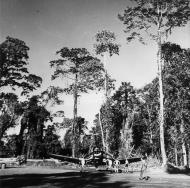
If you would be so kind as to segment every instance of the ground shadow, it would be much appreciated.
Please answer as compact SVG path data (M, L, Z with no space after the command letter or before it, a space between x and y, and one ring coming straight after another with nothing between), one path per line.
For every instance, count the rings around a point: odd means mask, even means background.
M79 172L67 172L63 173L43 174L35 174L9 175L5 175L0 177L0 182L1 187L5 188L12 187L16 188L32 186L43 187L55 187L76 188L91 187L95 188L100 187L108 188L112 188L131 187L131 185L129 185L129 182L108 182L108 176L110 176L106 173L98 172L83 172L82 174Z
M167 164L167 167L165 169L166 172L170 174L180 174L189 175L190 177L190 168L184 167L177 167L172 164Z

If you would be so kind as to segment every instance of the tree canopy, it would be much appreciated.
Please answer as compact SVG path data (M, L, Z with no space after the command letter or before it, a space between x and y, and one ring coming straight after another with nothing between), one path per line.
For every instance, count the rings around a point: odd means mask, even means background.
M61 56L62 57L58 59L50 62L50 66L55 69L54 73L52 76L52 80L56 79L57 78L62 78L65 80L70 80L70 84L71 83L68 87L64 88L64 91L69 94L73 94L74 90L75 81L75 77L77 74L77 92L80 93L86 93L89 91L87 90L92 90L96 89L101 86L102 74L101 75L102 68L102 64L101 64L99 59L90 55L90 53L84 48L72 48L70 49L66 47L65 47L60 50L56 52L56 54Z
M15 38L7 37L5 41L4 42L0 44L0 89L6 86L10 86L13 90L17 87L22 88L22 94L25 94L29 92L34 90L40 86L42 82L42 78L33 74L30 74L26 66L27 66L29 57L28 54L29 48L25 43L24 41Z
M133 5L125 9L123 14L119 14L118 17L123 23L125 26L125 32L128 36L127 37L127 41L129 42L135 39L137 39L143 43L144 43L144 36L148 34L149 37L154 40L158 40L158 31L160 32L161 36L166 37L170 34L175 27L181 27L186 25L190 18L190 9L188 0L131 0Z
M162 71L163 65L161 56L161 46L163 42L175 27L180 27L185 26L190 19L190 9L189 5L190 3L188 0L172 0L170 1L166 0L131 0L134 4L125 9L123 15L119 14L118 17L123 23L125 26L125 33L127 33L127 42L131 42L132 40L137 39L144 44L144 34L148 34L149 37L155 41L156 41L158 49L157 54L158 77L159 79L159 94L160 110L159 114L160 130L160 140L161 150L163 165L167 165L167 157L165 148L164 127L164 103L163 80Z

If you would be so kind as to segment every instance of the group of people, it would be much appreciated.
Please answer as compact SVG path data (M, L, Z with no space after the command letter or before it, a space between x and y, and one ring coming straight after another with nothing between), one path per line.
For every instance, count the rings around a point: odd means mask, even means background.
M148 164L147 155L144 155L141 159L142 164L140 172L140 176L139 178L140 180L147 179L148 179L148 176L144 176L144 172L145 172L148 166ZM115 172L118 173L119 171L120 162L117 158L114 162L110 159L107 159L108 169L112 169L113 166ZM125 161L125 165L124 172L127 172L128 174L129 170L129 162L127 158Z
M87 159L90 160L94 159L96 169L98 167L100 159L101 159L105 162L107 163L107 168L108 170L112 170L113 169L115 173L118 173L119 171L120 164L120 160L118 158L114 160L111 158L103 158L103 153L98 151L97 151L92 154L94 155L92 155ZM142 158L141 156L141 160L142 164L140 173L140 177L139 179L141 180L146 178L143 176L146 169L147 169L148 163L147 158L147 154L144 154ZM124 168L124 172L129 172L129 162L127 158L125 161ZM85 164L85 160L84 158L80 158L80 163L81 171L83 171Z
M149 179L149 176L144 176L144 172L145 172L148 166L147 156L143 156L141 159L142 164L140 172L140 176L139 179L142 180L144 179L147 180ZM113 165L114 169L114 170L117 174L119 171L120 162L117 158L113 163L111 159L107 159L108 165L108 169L111 169ZM127 172L128 174L129 170L129 162L127 158L125 161L125 165L124 172Z
M108 169L112 169L113 166L114 168L114 170L117 174L119 171L120 162L117 158L114 162L110 159L107 159ZM125 172L128 172L129 163L127 159L125 161Z

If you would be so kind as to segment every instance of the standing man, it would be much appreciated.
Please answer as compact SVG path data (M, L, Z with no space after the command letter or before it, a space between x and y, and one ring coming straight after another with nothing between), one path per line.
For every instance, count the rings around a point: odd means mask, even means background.
M129 170L129 163L127 158L125 161L125 172L127 172L128 174Z
M114 166L115 172L119 173L117 172L119 172L119 168L120 162L118 159L118 157L114 162Z
M80 168L81 166L80 172L83 172L84 171L85 159L83 158L79 158L80 160Z
M141 171L140 172L140 178L138 179L142 180L144 179L147 180L150 178L147 176L145 176L143 177L145 171L146 171L148 164L148 160L147 153L145 153L141 159L142 163Z
M109 171L112 167L112 160L108 158L107 160L108 166Z

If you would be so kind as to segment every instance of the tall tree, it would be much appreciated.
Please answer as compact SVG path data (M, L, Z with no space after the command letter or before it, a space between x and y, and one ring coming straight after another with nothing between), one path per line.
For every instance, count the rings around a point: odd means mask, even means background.
M66 81L67 80L70 80L70 84L68 87L64 88L65 93L73 95L74 100L73 117L72 135L73 139L72 148L72 155L74 158L75 154L75 131L77 115L77 104L78 98L80 93L86 93L90 90L94 90L102 86L102 79L103 81L102 71L103 67L99 60L91 55L90 54L85 48L72 48L70 49L66 47L65 47L58 51L57 50L57 55L61 56L62 57L58 59L50 62L50 66L55 69L53 76L52 74L52 79L55 79L59 77L64 77Z
M116 42L116 38L115 33L112 32L107 30L103 30L103 31L97 33L95 37L96 39L96 44L94 46L95 50L97 55L99 55L103 56L103 60L105 76L105 86L104 84L105 90L105 96L107 100L108 94L108 81L107 66L107 62L108 56L110 57L115 54L119 55L119 46Z
M160 123L160 140L163 165L167 164L167 158L165 149L164 134L164 99L163 90L162 71L161 50L161 46L165 37L167 37L175 27L180 27L186 25L190 18L190 13L189 0L134 0L130 0L135 3L131 7L127 7L123 14L124 15L119 15L119 19L121 20L126 27L125 32L128 33L127 41L129 42L136 38L140 40L140 41L144 43L143 34L148 34L149 37L156 42L158 47L157 56L158 73L159 83L159 90L160 98L159 96L160 106L160 115L159 119Z
M59 141L59 137L56 133L56 130L54 126L51 126L49 125L46 130L45 133L45 135L43 139L44 146L46 150L45 149L45 153L61 154L62 149L61 146L61 142Z
M39 157L38 154L39 154L38 150L40 150L43 138L45 123L47 121L50 119L50 112L45 109L44 106L41 106L39 100L39 96L32 96L26 104L26 105L21 121L21 126L20 131L18 136L19 140L18 145L18 154L24 153L25 155L27 152L27 157L30 158L34 158ZM23 138L27 135L27 139Z
M96 40L96 44L94 45L95 49L97 55L99 55L103 56L104 69L105 77L105 82L104 86L105 90L105 104L107 103L108 95L109 86L108 83L107 64L107 60L108 56L110 57L115 54L119 55L119 46L116 42L116 37L114 33L110 31L106 30L104 30L102 31L97 33L95 37ZM108 152L107 133L106 135L106 142L104 147L105 147ZM101 116L101 113L100 114Z
M6 86L10 86L13 90L17 87L22 88L22 94L25 94L29 92L34 90L41 85L42 81L41 77L29 73L27 68L26 66L28 63L28 58L29 60L28 54L29 48L30 47L26 46L25 42L15 38L7 37L5 41L4 42L0 44L0 89Z
M91 133L92 135L92 139L91 150L96 147L99 148L105 147L104 134L103 127L101 123L100 116L100 114L96 114L93 123L94 127L93 125Z
M142 138L143 139L139 142L142 143L143 150L150 152L154 156L158 157L160 160L160 152L159 147L160 149L159 129L158 116L159 102L158 97L159 99L158 88L158 79L156 78L150 83L146 85L141 89L140 88L137 92L137 96L140 102L138 105L139 111L140 109L139 114L136 118L135 123L135 129L137 128L136 125L140 124L139 125L141 128ZM139 144L136 139L135 143L136 142L135 146ZM134 137L139 137L138 134L135 134Z
M165 61L164 69L163 73L165 93L166 93L165 101L167 120L166 119L167 124L172 124L171 127L173 127L173 132L170 137L176 137L174 145L179 148L181 147L183 162L184 166L187 166L187 145L188 141L187 140L188 136L189 122L189 110L190 108L189 103L190 97L189 92L190 84L189 86L190 78L190 72L189 74L190 66L190 55L189 50L183 49L178 45L170 43L165 43L162 47L162 52L163 50L162 56ZM177 161L176 159L176 163L178 163Z
M118 89L114 94L112 98L113 98L115 106L115 109L120 112L122 117L121 134L121 145L120 152L122 153L123 151L128 152L129 152L132 146L132 124L134 117L135 112L136 114L136 105L137 101L136 92L132 85L130 83L126 82L122 82L120 87Z
M85 134L86 130L88 129L87 125L87 121L86 123L85 118L83 118L79 116L78 118L77 116L76 123L77 121L75 128L75 137L76 141L75 150L75 155L79 156L85 151L86 154L86 149L89 149L88 148L88 147L85 149L83 146L87 147L87 145L83 143L84 139L89 141L89 140ZM72 131L73 119L64 118L64 121L62 123L62 127L67 128L66 131L64 138L64 151L68 152L66 153L68 154L72 148Z

